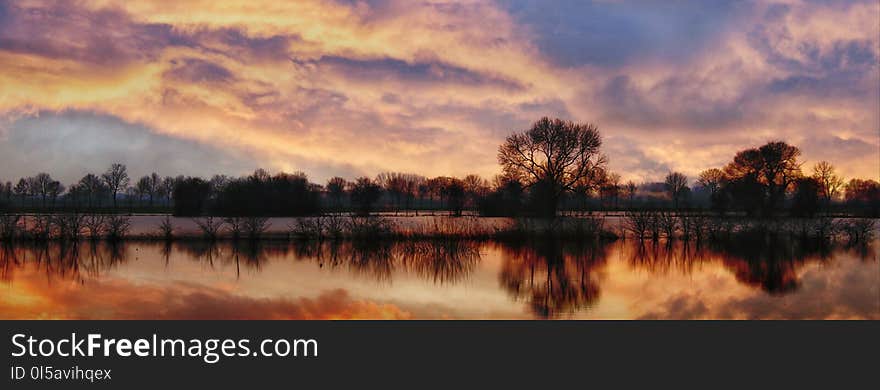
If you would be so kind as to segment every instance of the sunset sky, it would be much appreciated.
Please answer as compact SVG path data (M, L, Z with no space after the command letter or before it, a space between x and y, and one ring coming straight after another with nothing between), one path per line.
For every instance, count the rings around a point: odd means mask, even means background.
M156 171L163 175L245 174L257 168L307 172L316 183L338 174L349 178L392 170L434 175L498 174L496 151L505 136L546 115L598 124L611 167L626 179L659 181L668 170L680 170L693 178L700 170L725 164L738 149L780 138L801 147L807 168L819 160L830 160L847 177L880 178L880 2L807 0L715 2L535 1L252 1L0 1L0 181L45 171L70 184L88 171L102 171L112 162L125 162L134 176Z

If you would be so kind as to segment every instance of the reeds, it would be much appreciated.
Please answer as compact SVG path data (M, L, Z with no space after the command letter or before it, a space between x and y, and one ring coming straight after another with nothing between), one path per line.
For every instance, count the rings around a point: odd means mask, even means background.
M288 234L268 233L271 219L264 217L240 217L230 218L204 217L192 219L198 229L196 234L187 236L175 229L174 220L167 216L158 223L154 234L130 235L131 221L130 216L68 213L51 215L0 214L0 241L24 240L37 242L50 240L75 241L81 238L115 241L134 239L159 239L167 241L178 239L199 239L211 241L221 239L275 240L293 238L299 240L512 240L535 238L549 238L571 240L616 239L619 235L607 227L607 219L597 216L553 218L549 219L525 218L502 220L487 220L480 217L439 216L407 222L380 216L359 216L336 214L296 219L289 226ZM752 219L740 217L719 217L696 213L635 210L624 213L620 228L631 238L656 241L681 239L685 241L726 240L741 236L789 237L827 242L839 240L852 244L865 243L875 237L877 221L873 218L800 218Z
M677 215L666 211L655 211L638 210L625 212L622 224L623 229L632 237L639 240L649 239L655 241L662 239L670 240L675 239L703 241L703 239L716 240L724 240L744 235L773 237L788 236L801 239L818 240L822 242L828 242L840 239L850 244L865 243L872 239L876 230L876 220L867 218L848 218L836 220L830 217L771 219L755 219L728 217L710 217L705 215L681 213Z

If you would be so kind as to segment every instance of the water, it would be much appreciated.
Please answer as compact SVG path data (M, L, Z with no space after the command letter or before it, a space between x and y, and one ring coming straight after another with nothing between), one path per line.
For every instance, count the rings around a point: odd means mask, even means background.
M56 319L283 319L397 319L468 319L569 318L580 319L695 318L742 319L857 318L880 319L880 264L876 241L865 247L823 247L792 241L729 242L698 246L681 243L651 245L622 240L606 244L565 243L544 241L512 243L489 242L305 243L268 242L257 245L193 242L165 243L133 242L118 245L81 243L75 246L55 244L44 246L21 245L0 249L0 318Z

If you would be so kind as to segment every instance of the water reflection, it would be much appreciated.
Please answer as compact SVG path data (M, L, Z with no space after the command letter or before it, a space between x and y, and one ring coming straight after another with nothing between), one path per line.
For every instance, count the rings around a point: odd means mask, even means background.
M602 269L607 262L609 243L596 243L544 241L538 241L513 245L502 245L503 266L499 275L502 286L516 299L526 300L533 315L544 318L570 313L589 307L599 299Z
M870 318L880 317L880 299L870 300L880 292L876 245L848 248L807 241L745 238L699 245L694 243L588 242L537 241L515 242L425 241L334 241L298 243L270 242L214 243L195 241L168 243L94 243L3 246L0 250L0 287L6 286L7 295L0 299L0 309L2 318L33 318L31 310L15 314L36 296L56 290L68 297L89 291L85 286L115 280L113 299L126 308L150 286L161 285L154 301L142 305L165 312L165 318L315 318L314 313L347 318L363 315L372 318L394 312L394 318L457 316L483 318L490 316L515 317L515 306L532 318L558 318L591 316L622 318L754 318L775 317L773 311L791 303L768 301L762 297L808 296L847 308L843 316ZM81 318L120 317L106 313L119 308L87 309L108 296L73 299L82 306ZM333 301L336 307L358 307L358 315L317 310L323 301ZM706 287L723 282L723 278L733 280L734 284L708 298ZM64 309L50 299L43 312ZM463 300L473 307L466 313L453 299ZM841 262L839 258L855 258L866 266ZM176 298L182 291L199 304ZM823 316L821 308L812 308L809 316ZM298 317L279 312L280 308L302 314ZM233 309L232 300L249 309ZM139 318L137 313L130 312L122 318ZM713 307L728 307L727 311L712 311ZM105 290L87 294L110 294Z

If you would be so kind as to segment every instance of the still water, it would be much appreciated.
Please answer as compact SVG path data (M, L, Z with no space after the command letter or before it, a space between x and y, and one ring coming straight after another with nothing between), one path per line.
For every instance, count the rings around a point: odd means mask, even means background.
M308 243L208 244L204 242L93 244L3 247L0 251L0 319L510 319L526 318L621 319L880 319L880 264L877 251L878 242L856 248L815 246L806 243L785 241L735 242L699 246L679 242L655 245L622 240L603 244L566 243L547 241L511 243L487 242Z

